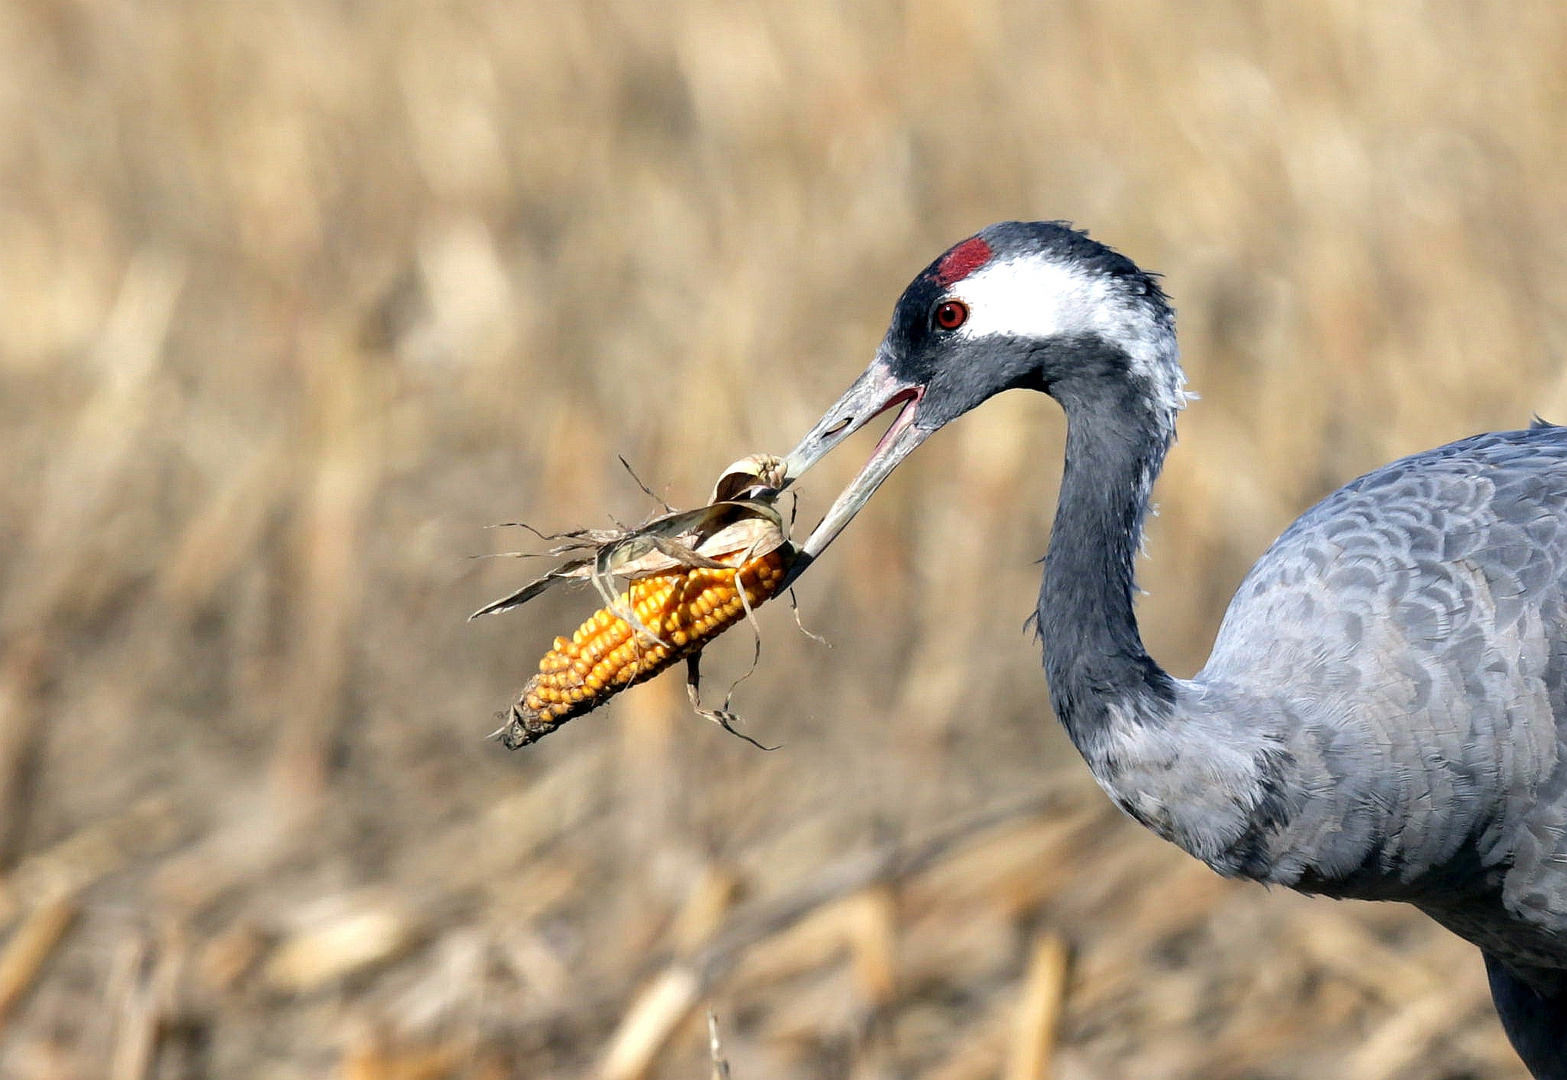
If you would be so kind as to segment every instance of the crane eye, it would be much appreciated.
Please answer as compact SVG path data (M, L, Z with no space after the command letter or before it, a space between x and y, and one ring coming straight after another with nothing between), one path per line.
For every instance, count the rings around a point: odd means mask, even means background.
M933 313L933 320L939 328L949 331L957 329L965 323L969 315L969 309L963 302L955 300L946 300L937 305Z

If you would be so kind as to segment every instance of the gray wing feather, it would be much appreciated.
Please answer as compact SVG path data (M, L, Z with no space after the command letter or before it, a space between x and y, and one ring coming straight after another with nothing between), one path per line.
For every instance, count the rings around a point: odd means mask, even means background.
M1278 745L1286 807L1243 872L1320 892L1412 900L1461 933L1502 954L1567 967L1567 570L1567 429L1547 427L1483 435L1396 462L1342 488L1298 519L1257 563L1232 600L1208 664L1192 684L1191 707L1237 711Z

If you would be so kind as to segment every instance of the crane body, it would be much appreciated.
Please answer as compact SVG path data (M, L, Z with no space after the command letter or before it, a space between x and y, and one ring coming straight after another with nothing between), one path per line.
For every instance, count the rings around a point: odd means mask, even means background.
M905 290L876 359L787 459L791 482L856 429L891 408L898 413L870 460L805 543L791 576L820 554L901 460L935 430L1000 391L1024 386L1051 394L1067 414L1065 465L1036 614L1053 709L1104 790L1126 813L1223 874L1330 896L1410 902L1482 950L1503 1026L1535 1078L1567 1080L1567 429L1539 423L1525 430L1484 434L1396 461L1350 483L1302 514L1257 562L1232 599L1206 666L1190 681L1171 677L1145 652L1134 612L1134 563L1151 494L1185 402L1172 311L1156 280L1123 256L1059 222L1002 222L947 251Z

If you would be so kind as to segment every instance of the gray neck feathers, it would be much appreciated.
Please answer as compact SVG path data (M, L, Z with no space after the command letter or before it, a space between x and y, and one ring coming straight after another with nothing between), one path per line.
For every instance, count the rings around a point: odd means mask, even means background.
M1037 620L1055 711L1084 752L1113 709L1122 715L1157 717L1168 712L1174 698L1174 681L1146 654L1134 612L1134 560L1139 550L1151 488L1174 436L1174 408L1154 394L1142 373L1132 373L1113 348L1089 342L1077 347L1083 362L1074 366L1074 375L1050 388L1069 418L1065 470L1040 593Z
M1174 437L1179 369L1170 355L1162 384L1150 380L1149 366L1113 347L1089 342L1080 346L1069 376L1049 387L1069 418L1066 457L1058 508L1045 566L1037 615L1054 710L1104 789L1124 811L1221 872L1273 880L1279 867L1270 842L1291 814L1282 797L1281 770L1292 766L1280 736L1281 715L1270 705L1222 688L1174 680L1146 653L1136 621L1134 567L1152 487Z

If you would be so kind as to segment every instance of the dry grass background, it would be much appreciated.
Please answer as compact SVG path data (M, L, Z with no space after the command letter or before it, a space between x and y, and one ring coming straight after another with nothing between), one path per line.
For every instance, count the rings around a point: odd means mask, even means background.
M1477 954L1409 912L1303 899L1227 882L1113 816L1049 717L1035 647L1022 631L1048 526L1063 425L1047 399L1008 395L925 446L800 587L804 620L835 643L828 652L797 635L782 604L763 613L768 652L738 702L769 756L691 718L672 675L515 756L482 739L550 639L592 604L580 595L472 626L462 616L531 569L467 556L512 545L483 524L517 517L555 528L646 511L615 454L686 505L741 453L786 449L869 357L901 286L940 249L996 218L1067 217L1168 276L1197 402L1160 488L1142 608L1151 649L1181 674L1196 669L1238 576L1285 523L1324 491L1393 456L1541 413L1567 417L1567 19L1556 5L1285 3L557 3L550 0L11 0L0 7L0 913L0 1073L7 1077L676 1078L708 1073L704 1003L716 1009L735 1078L1519 1078L1488 1006ZM810 485L806 522L861 457L850 447ZM928 838L1021 801L1029 808L930 848ZM739 632L708 661L715 679L745 664Z

